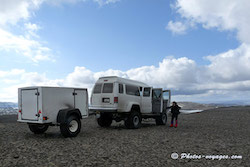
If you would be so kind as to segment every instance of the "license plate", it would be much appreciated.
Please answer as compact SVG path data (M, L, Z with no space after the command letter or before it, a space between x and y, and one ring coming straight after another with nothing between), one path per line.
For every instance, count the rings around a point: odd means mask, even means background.
M103 103L109 103L110 101L110 99L108 98L103 98Z

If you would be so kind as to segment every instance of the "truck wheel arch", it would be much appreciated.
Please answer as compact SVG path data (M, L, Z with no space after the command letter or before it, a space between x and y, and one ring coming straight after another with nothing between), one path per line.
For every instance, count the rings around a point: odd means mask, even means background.
M136 111L141 112L140 103L130 102L128 104L127 102L126 110L124 111L129 112L133 111L131 110L133 109L138 110Z
M68 117L72 115L76 115L76 116L80 118L78 119L82 119L82 116L80 110L76 108L72 108L74 109L63 109L59 110L57 117L57 123L66 123Z
M137 104L133 104L131 107L131 110L129 111L136 111L140 113L141 113L140 107L141 106Z

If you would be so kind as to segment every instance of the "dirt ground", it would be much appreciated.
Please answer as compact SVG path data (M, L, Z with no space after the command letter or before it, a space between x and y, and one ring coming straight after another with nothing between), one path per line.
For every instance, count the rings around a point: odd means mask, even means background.
M94 116L82 120L82 127L81 132L76 138L64 138L60 133L59 127L49 127L48 131L44 134L36 135L29 131L27 124L19 123L16 122L16 115L6 116L0 116L0 167L11 166L91 166L141 166L225 166L249 166L250 162L250 107L233 107L229 108L220 108L199 113L183 115L179 115L179 124L178 128L169 128L170 117L167 126L156 126L154 120L149 120L143 121L143 126L139 129L134 130L126 129L122 122L118 123L113 122L112 126L108 128L104 128L98 127ZM231 157L233 155L237 156Z

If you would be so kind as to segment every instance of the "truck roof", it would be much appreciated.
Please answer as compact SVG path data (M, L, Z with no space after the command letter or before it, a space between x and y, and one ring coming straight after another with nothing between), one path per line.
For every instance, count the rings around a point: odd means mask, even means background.
M145 87L149 87L150 86L142 82L133 80L120 77L116 76L106 76L104 77L100 77L97 82L97 83L104 82L106 81L104 80L108 80L110 82L118 82L128 84L132 84Z

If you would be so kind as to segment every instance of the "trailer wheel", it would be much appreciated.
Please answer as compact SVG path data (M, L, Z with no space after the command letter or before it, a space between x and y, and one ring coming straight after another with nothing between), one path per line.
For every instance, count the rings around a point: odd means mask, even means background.
M97 122L99 126L104 127L109 127L112 123L112 115L108 113L101 113L100 117L98 119L97 117Z
M41 134L45 132L48 128L50 126L46 125L32 124L28 124L30 131L34 133L35 134Z
M81 122L78 116L74 115L72 115L67 118L66 123L62 123L60 124L60 128L61 134L65 137L73 137L77 136L81 129Z
M130 129L138 129L141 125L142 117L141 119L141 114L139 112L135 111L131 112L131 113L125 121L125 126Z
M161 114L158 118L157 116L155 119L156 123L156 125L166 125L167 120L167 116L166 113Z

